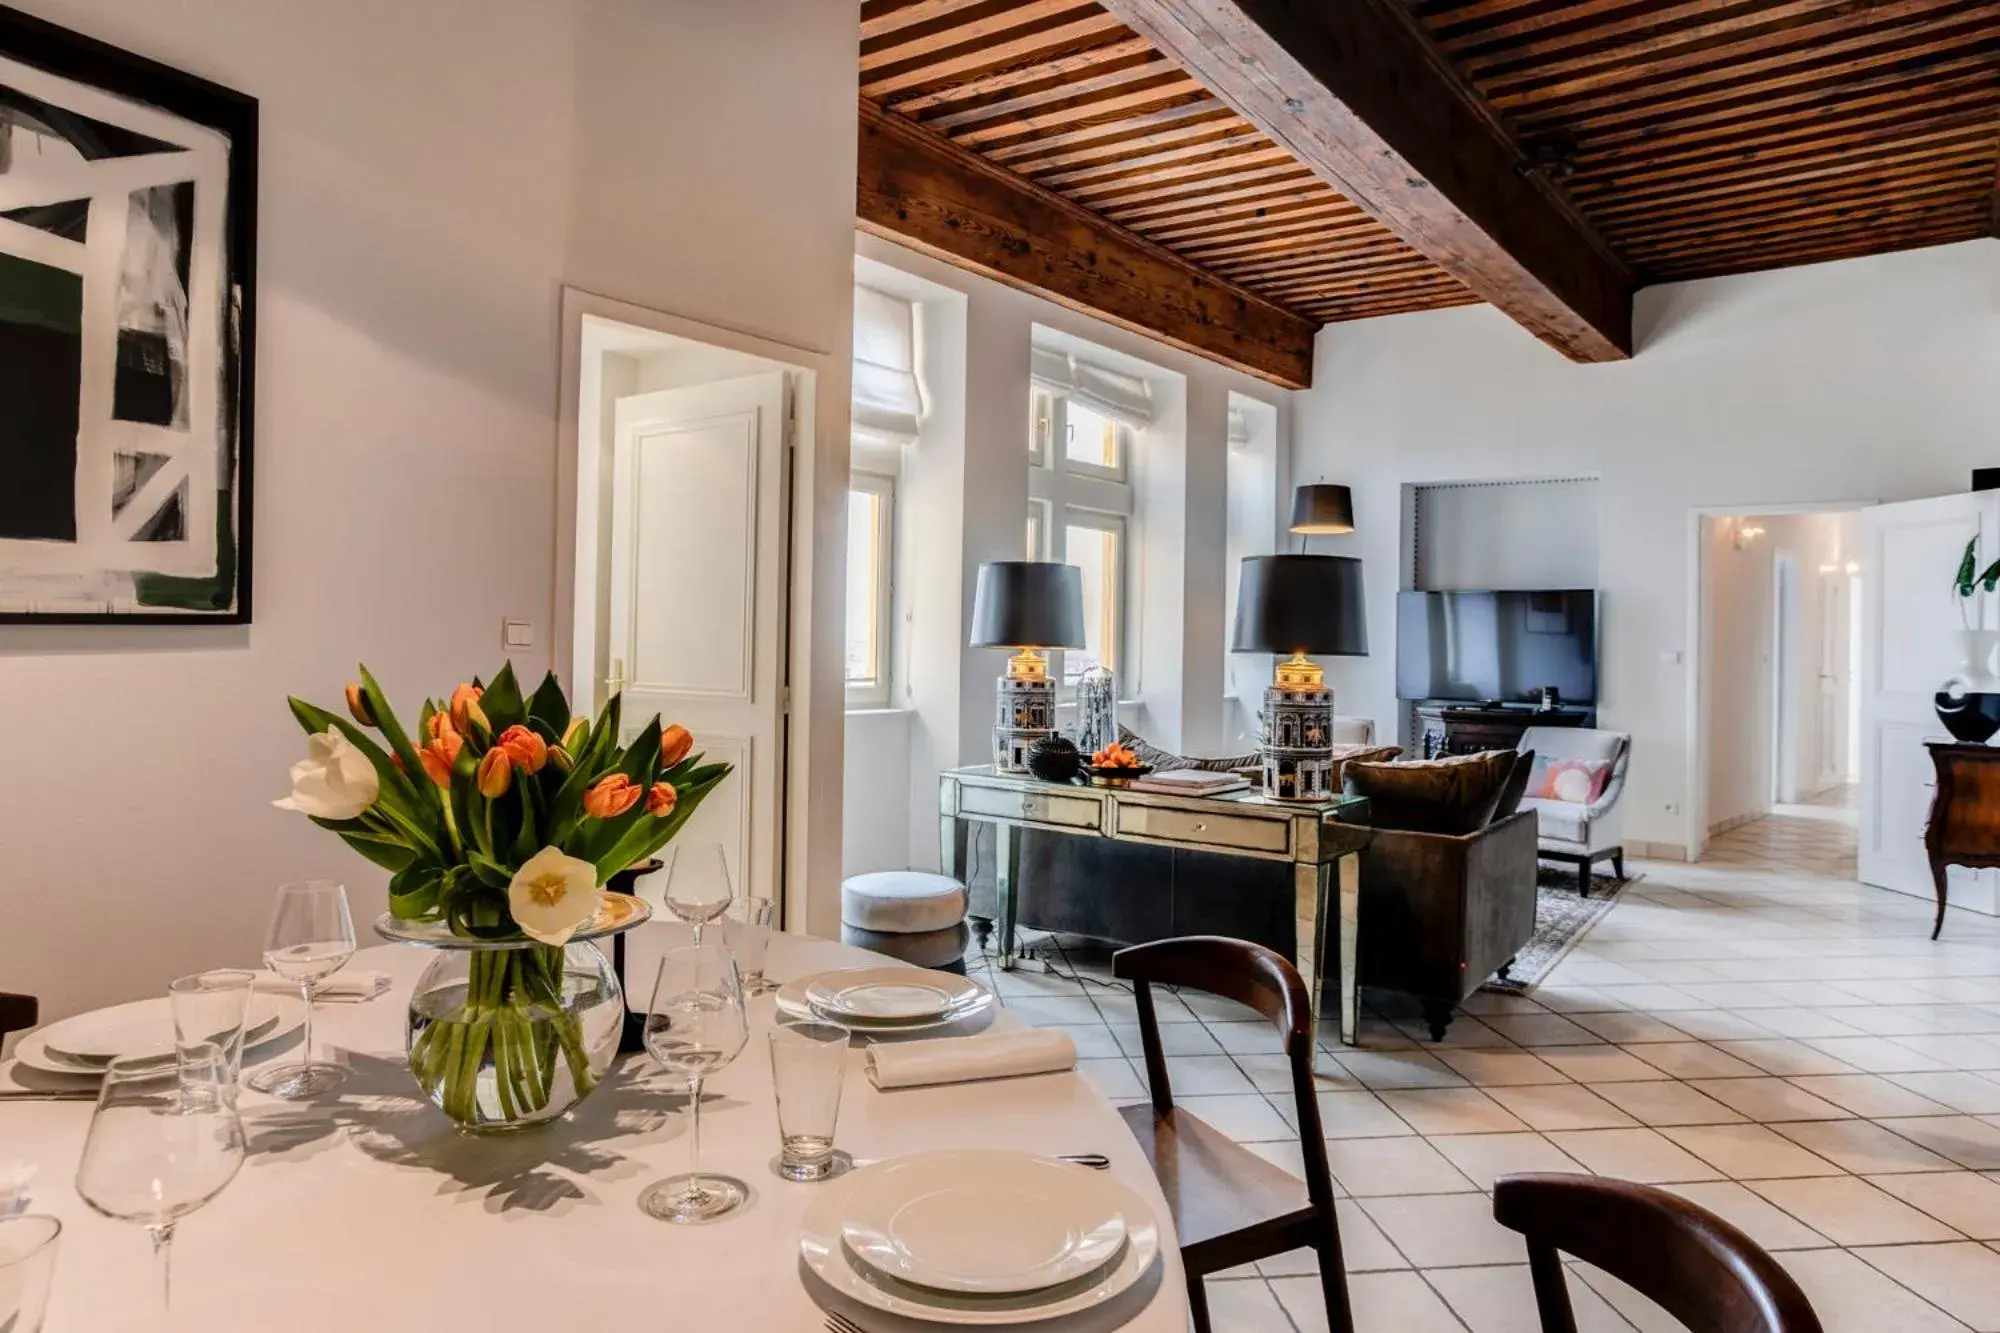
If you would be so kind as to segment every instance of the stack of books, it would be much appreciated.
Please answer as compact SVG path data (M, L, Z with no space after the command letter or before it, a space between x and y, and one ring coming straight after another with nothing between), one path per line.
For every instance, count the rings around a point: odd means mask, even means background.
M1130 790L1189 796L1209 796L1250 788L1250 782L1241 775L1231 772L1191 769L1177 769L1152 774L1133 780L1129 785Z

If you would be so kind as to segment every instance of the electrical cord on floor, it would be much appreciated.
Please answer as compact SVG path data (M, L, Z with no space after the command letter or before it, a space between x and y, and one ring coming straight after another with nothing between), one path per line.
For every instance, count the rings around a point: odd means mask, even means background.
M1052 932L1035 943L1018 947L1014 955L1017 961L1026 958L1039 964L1044 974L1087 988L1093 987L1130 995L1134 989L1130 984L1113 979L1100 978L1082 974L1069 961L1067 954ZM969 829L967 839L967 873L964 881L968 887L975 882L978 874L981 839ZM997 956L989 937L980 947L981 957L992 967ZM1051 950L1062 960L1059 966L1044 950ZM997 920L993 923L995 932L1000 928Z

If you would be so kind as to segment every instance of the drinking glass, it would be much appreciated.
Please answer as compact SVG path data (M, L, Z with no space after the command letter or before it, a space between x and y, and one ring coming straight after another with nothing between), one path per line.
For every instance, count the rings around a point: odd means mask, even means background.
M179 978L170 983L169 994L177 1047L183 1050L200 1042L212 1042L222 1051L225 1063L224 1078L232 1091L240 1074L247 1019L256 975L249 970L219 969Z
M641 1197L641 1206L650 1216L678 1224L710 1221L740 1206L748 1196L746 1186L732 1178L702 1175L699 1168L701 1087L705 1077L731 1063L747 1042L748 1025L740 979L734 959L720 946L710 944L671 948L662 959L644 1029L644 1046L664 1071L686 1078L689 1087L690 1171L655 1183Z
M703 925L723 915L732 901L731 883L722 845L714 841L674 845L669 853L666 869L667 883L663 900L676 917L692 925L695 945L703 944Z
M62 1224L51 1216L25 1215L0 1220L0 1333L39 1333L43 1323Z
M196 1043L181 1050L177 1061L164 1067L156 1057L120 1058L108 1066L77 1170L76 1189L85 1202L100 1214L145 1226L151 1235L158 1281L158 1327L166 1328L171 1295L171 1243L177 1222L215 1197L236 1175L245 1157L244 1131L223 1076L225 1057L214 1043Z
M346 1070L337 1064L313 1062L312 1003L317 983L342 968L357 948L344 887L336 882L315 880L283 885L279 890L263 954L267 966L283 978L299 984L306 1011L300 1061L263 1068L248 1081L252 1088L287 1101L317 1096L338 1086L346 1079Z
M781 1140L777 1174L794 1181L816 1181L831 1175L835 1168L834 1138L851 1034L848 1028L830 1022L782 1017L768 1034Z
M775 916L775 903L769 898L748 897L739 900L736 911L724 917L722 923L725 941L737 962L746 996L759 994L777 988L765 979L765 964Z

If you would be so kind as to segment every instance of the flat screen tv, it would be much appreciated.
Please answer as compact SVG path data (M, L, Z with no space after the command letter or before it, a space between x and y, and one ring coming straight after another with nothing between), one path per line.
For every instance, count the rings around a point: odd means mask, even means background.
M1397 661L1398 696L1406 700L1442 700L1526 702L1536 699L1544 686L1555 686L1563 703L1594 704L1596 700L1595 590L1529 591L1406 591L1398 594Z

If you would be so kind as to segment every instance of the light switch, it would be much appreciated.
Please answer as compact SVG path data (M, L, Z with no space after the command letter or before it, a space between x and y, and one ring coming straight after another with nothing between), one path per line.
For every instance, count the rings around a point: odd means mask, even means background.
M533 648L535 640L533 621L511 619L505 619L503 623L503 648L510 650Z

